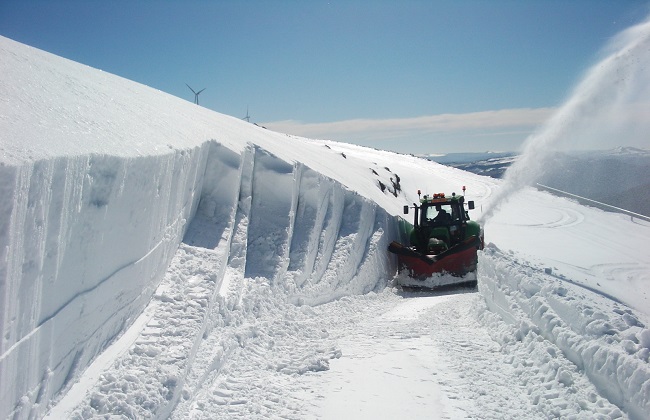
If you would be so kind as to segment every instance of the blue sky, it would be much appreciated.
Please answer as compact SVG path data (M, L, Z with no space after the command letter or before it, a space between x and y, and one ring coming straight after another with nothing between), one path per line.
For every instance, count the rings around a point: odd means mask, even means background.
M118 75L191 101L195 98L185 84L205 91L199 96L201 106L241 118L249 110L251 121L277 130L310 137L328 138L407 153L434 153L517 149L523 140L561 104L589 67L598 61L600 49L618 32L647 18L649 1L560 0L532 1L462 1L335 1L198 1L1 0L0 5L0 35Z

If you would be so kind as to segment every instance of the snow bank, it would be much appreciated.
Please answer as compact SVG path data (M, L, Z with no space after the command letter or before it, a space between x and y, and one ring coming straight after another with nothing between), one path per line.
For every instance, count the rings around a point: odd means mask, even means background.
M214 375L232 352L262 334L282 334L270 325L261 330L250 325L261 321L268 322L264 317L282 317L299 310L294 302L315 304L330 301L340 296L383 289L395 267L384 256L395 221L375 204L301 164L290 165L258 147L251 146L240 157L214 142L207 161L200 204L184 238L147 310L145 324L115 362L117 369L100 377L87 400L75 403L74 411L58 413L64 416L86 417L110 413L136 417L168 417L171 413L191 408L193 398L209 375ZM302 360L279 362L287 372L294 368L299 372L316 369L330 357L314 355L306 360Z
M395 220L375 204L301 164L288 163L252 144L241 155L212 141L194 149L174 151L166 155L137 158L93 155L42 160L4 169L2 183L13 183L13 188L2 190L11 205L6 214L10 221L1 238L6 255L1 292L3 337L0 370L4 383L13 383L14 387L3 387L0 403L7 410L0 415L36 416L58 392L71 385L83 369L144 310L173 258L187 259L182 255L200 252L215 264L202 268L199 274L208 279L205 293L187 291L200 302L194 325L185 333L179 333L179 325L171 323L169 335L184 335L184 341L173 346L161 339L158 345L136 346L131 364L172 351L178 355L176 374L163 373L154 382L166 389L156 413L168 414L179 398L183 381L207 325L207 316L229 290L231 279L224 281L228 261L237 278L267 278L293 301L313 304L328 301L347 294L362 293L384 286L393 267L384 255ZM176 300L159 291L162 308ZM183 237L193 251L183 248L176 253Z
M314 304L352 293L363 293L384 286L393 267L384 255L394 223L393 218L375 204L301 164L290 164L257 147L250 146L241 156L213 141L195 149L146 158L122 158L111 156L84 156L37 161L3 172L3 185L11 181L15 187L3 191L10 204L7 228L3 230L1 249L6 253L1 292L3 336L0 370L4 383L13 383L14 387L3 387L0 405L8 410L0 415L34 415L42 411L51 398L74 381L83 370L126 326L130 325L148 303L173 258L187 260L187 254L206 253L205 261L215 260L196 274L208 278L205 293L188 290L198 304L195 326L180 334L178 325L162 320L171 335L184 335L184 341L173 347L162 339L157 345L137 346L133 351L139 356L131 363L143 363L139 358L160 357L164 350L182 354L173 382L181 385L207 325L207 316L226 294L231 280L221 289L228 261L240 278L267 278L293 301ZM181 386L171 389L169 373L155 381L172 394L158 392L166 403L159 408L168 414L178 399ZM160 290L157 295L162 307L176 300ZM184 236L187 244L176 252Z
M2 339L0 346L0 372L4 383L12 383L13 387L3 386L0 405L9 409L18 401L28 406L48 401L141 312L161 278L175 251L197 206L206 154L204 147L157 157L130 158L96 155L41 160L14 167L6 167L0 182L4 185L2 202L12 203L2 218L8 222L0 239L0 247L3 251L2 280L0 284Z
M200 337L214 320L207 322L234 286L243 290L243 278L264 278L286 290L287 300L317 303L348 293L361 293L381 286L394 266L383 258L393 220L383 209L336 181L338 166L348 160L324 145L279 134L213 112L127 80L0 38L0 91L3 97L0 110L0 310L1 341L0 346L0 417L27 418L43 414L53 397L73 384L88 365L141 314L164 278L177 279L167 268L200 254L213 264L202 264L195 276L208 279L189 339L178 345L176 354L185 354L174 381L182 383L196 352ZM168 376L154 382L168 390L156 412L167 414L178 398L181 387L172 387ZM154 349L140 346L137 351L146 356L156 355ZM168 304L168 296L161 290L155 299ZM201 295L190 287L188 297ZM375 186L380 202L384 194ZM358 182L371 183L367 176Z
M562 417L589 407L591 411L611 417L622 416L618 406L634 419L645 419L650 411L650 330L629 308L608 298L557 278L548 270L525 261L513 254L507 255L491 244L481 255L479 267L479 288L491 312L484 314L484 320L494 333L494 338L512 355L509 362L522 368L522 382L529 384L529 391L542 411L549 417ZM584 372L601 395L582 393L580 384L576 382L580 372ZM557 388L568 389L573 397L569 402L562 398L557 400ZM547 342L546 351L529 353L536 342ZM524 369L528 364L539 365L541 369L534 371ZM533 387L540 380L549 386L541 389Z

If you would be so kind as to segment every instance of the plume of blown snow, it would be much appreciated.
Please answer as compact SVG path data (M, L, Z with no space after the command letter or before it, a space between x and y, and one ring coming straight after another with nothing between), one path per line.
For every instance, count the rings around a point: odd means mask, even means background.
M534 184L541 175L548 171L556 170L553 160L554 151L565 150L611 148L622 144L644 146L648 141L647 134L650 129L650 57L650 15L646 20L619 33L603 50L603 58L590 68L563 105L534 133L525 141L521 156L505 173L503 185L492 197L482 217L486 222L512 194L526 186Z

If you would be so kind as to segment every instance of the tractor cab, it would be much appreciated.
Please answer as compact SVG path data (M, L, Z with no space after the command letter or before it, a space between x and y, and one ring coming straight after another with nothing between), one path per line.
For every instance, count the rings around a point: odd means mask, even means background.
M415 205L414 228L411 234L411 242L420 252L435 253L444 251L456 245L466 239L466 230L469 216L465 206L465 197L454 194L448 197L443 193L436 193L431 196L426 195L420 199L420 206ZM474 209L474 202L470 200L467 204L469 209ZM405 205L404 212L408 214L409 207Z

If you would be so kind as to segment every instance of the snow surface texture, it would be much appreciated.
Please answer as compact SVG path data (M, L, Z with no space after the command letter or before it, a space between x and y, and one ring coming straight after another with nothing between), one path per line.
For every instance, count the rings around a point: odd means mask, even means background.
M181 143L158 150L158 144L176 140L177 132L166 133L171 117L164 100L159 113L137 102L131 110L113 97L131 89L168 100L167 96L138 85L79 66L78 72L62 73L74 64L3 39L3 117L3 205L5 225L1 231L2 267L2 340L0 364L3 385L0 404L7 414L38 415L50 398L66 386L126 327L145 309L184 237L188 244L204 250L212 263L200 270L210 281L203 310L195 316L205 318L218 302L219 288L223 286L228 261L235 277L261 277L280 282L291 265L298 300L314 303L351 293L363 293L384 285L391 262L383 258L391 217L375 204L301 163L283 160L243 139L235 150L201 137L201 125ZM40 109L56 86L82 92L49 109ZM89 96L106 89L112 92L103 97L109 104ZM80 129L63 130L65 123L86 122ZM168 396L170 408L178 398L179 387ZM337 246L338 240L354 245L349 251ZM196 346L206 322L197 324ZM182 361L180 369L187 368L192 359ZM77 143L78 149L66 150L70 143ZM117 82L113 92L107 78ZM286 136L275 135L275 140L287 141ZM246 131L262 131L249 124ZM231 252L222 252L224 246L232 245ZM128 141L107 144L120 137ZM162 125L159 132L154 134L156 122ZM152 122L152 113L163 119ZM172 125L187 126L187 120ZM129 137L137 138L134 146Z
M404 204L417 201L417 188L427 193L458 191L463 184L479 206L498 189L500 182L416 158L334 142L309 140L271 132L137 84L0 38L0 136L0 285L2 340L0 344L0 418L85 418L114 415L127 418L398 417L479 418L616 417L645 418L650 411L649 320L650 258L645 250L650 225L525 188L486 224L486 240L493 242L480 256L478 289L429 294L406 293L391 287L396 262L386 251L389 242L398 238L397 219Z

